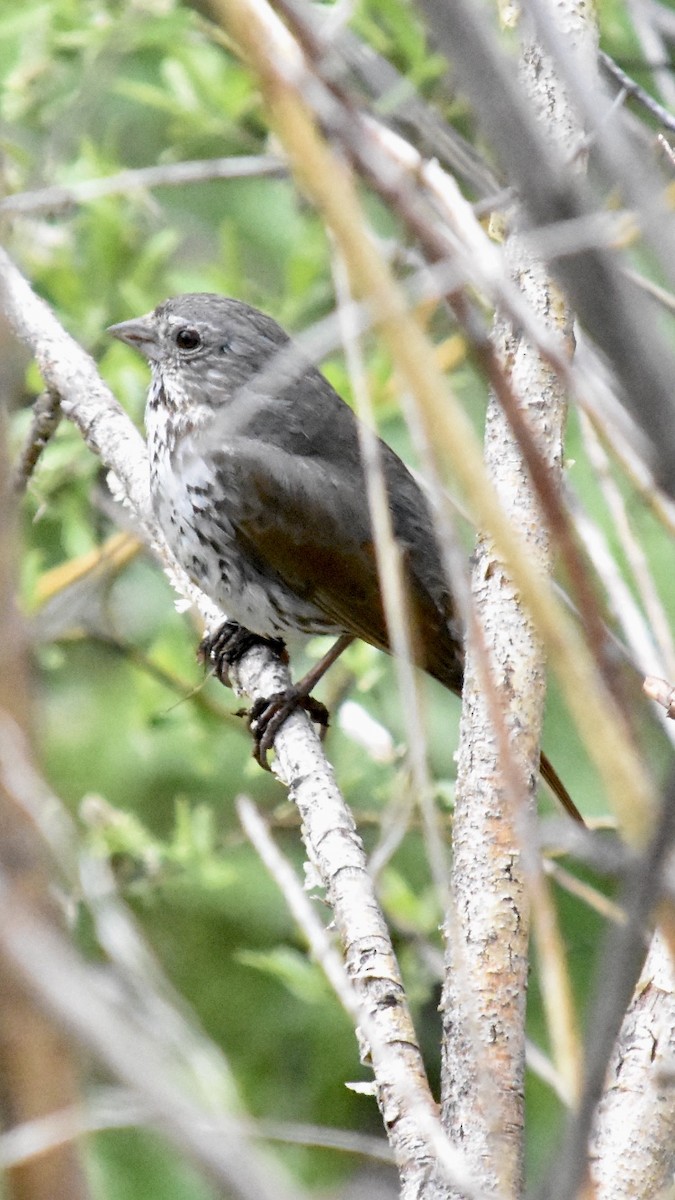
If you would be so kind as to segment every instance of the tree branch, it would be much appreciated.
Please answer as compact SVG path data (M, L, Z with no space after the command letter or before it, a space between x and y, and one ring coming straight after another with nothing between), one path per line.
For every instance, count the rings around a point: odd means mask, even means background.
M498 677L503 680L500 708L522 785L512 798L505 787L503 757L475 648L469 638L461 724L454 827L453 904L448 920L448 967L444 1004L444 1116L447 1126L462 1140L481 1177L515 1195L522 1188L525 1060L524 1022L529 964L529 900L534 897L545 973L544 1002L549 998L556 1065L572 1098L578 1084L578 1051L569 985L547 888L521 843L527 832L521 810L532 803L536 784L545 688L544 649L507 572L488 539L480 538L472 583L476 608ZM517 405L520 423L546 465L547 487L560 487L566 397L560 379L518 328L503 315L497 318L492 335L509 388L509 415ZM550 573L552 565L551 527L546 522L533 481L532 453L527 456L494 393L486 417L486 455L489 472L504 508L542 571ZM521 44L521 73L525 91L548 139L569 152L582 135L551 61L534 43ZM534 260L516 233L510 234L506 249L513 275L531 308L571 354L571 313L541 263ZM480 1044L482 1062L489 1062L489 1073L458 1074L457 1064L466 1061L461 1049L473 1038ZM581 40L595 40L591 22L580 33Z
M597 1105L603 1095L610 1065L610 1089L599 1110L593 1140L594 1172L609 1190L600 1193L604 1196L615 1195L609 1184L620 1177L635 1178L629 1170L623 1141L621 1156L616 1155L616 1137L623 1138L624 1126L615 1126L612 1135L606 1121L614 1121L627 1111L620 1092L611 1084L620 1077L620 1051L636 1034L636 1024L647 1018L652 1025L657 1018L670 1033L659 1045L659 1064L662 1051L668 1058L673 1052L673 992L656 990L645 1007L636 989L647 953L646 930L663 885L664 872L675 840L675 775L671 777L663 796L659 819L643 855L632 862L624 891L623 906L627 918L624 924L609 928L597 976L596 997L586 1039L584 1084L578 1108L572 1118L560 1154L548 1177L545 1194L548 1200L575 1200L588 1171L588 1142ZM652 1097L658 1080L657 1068L646 1060L642 1050L649 1032L643 1030L635 1044L635 1059L630 1072L633 1084L637 1077ZM656 1125L650 1128L650 1115L641 1107L650 1148L664 1133L666 1118L672 1132L673 1096L671 1088L664 1104L659 1101ZM656 1157L655 1170L661 1171L666 1163L672 1163L672 1135ZM599 1161L610 1148L615 1162ZM636 1105L640 1092L633 1093L629 1104ZM658 971L654 958L651 973ZM656 1195L653 1190L637 1196Z
M186 161L125 170L111 176L77 182L67 185L55 185L29 192L17 193L0 199L0 214L23 216L52 212L86 204L110 195L127 194L140 190L166 186L183 186L190 183L201 183L211 180L224 180L267 177L284 177L287 173L287 166L277 157L260 155Z
M571 713L630 836L643 837L653 799L651 783L636 755L624 721L611 694L597 675L575 626L554 599L504 513L484 470L481 452L470 421L435 365L430 345L412 316L392 275L381 260L366 227L352 178L344 164L331 154L303 98L306 92L314 98L319 82L307 70L298 46L263 0L212 0L212 5L259 75L268 107L302 187L323 212L344 254L356 293L369 299L383 337L408 387L416 397L430 443L441 445L471 505L477 524L492 534L547 645L550 660L562 683ZM590 738L587 715L589 704L600 722ZM323 94L319 94L318 108L323 109Z
M276 772L287 785L302 817L305 844L331 902L349 970L385 1041L392 1049L408 1088L431 1115L434 1108L392 944L368 871L365 854L351 814L337 788L315 731L303 711L297 711L287 719L275 737ZM0 251L0 303L18 336L30 344L48 386L59 390L62 412L78 426L89 446L121 481L120 497L131 504L140 526L180 593L195 603L212 625L223 619L210 602L190 584L170 554L151 514L145 446L140 436L98 375L90 357L63 331L48 306L36 297L4 252ZM400 1088L378 1075L379 1060L374 1056L379 1103L400 1165L408 1170L413 1160L417 1171L429 1170L427 1136L409 1116ZM253 700L284 690L290 682L286 668L263 647L253 648L241 661L234 673L237 682Z
M446 5L440 0L419 0L444 51L455 68L463 90L472 101L481 124L519 193L532 221L537 225L589 215L593 210L592 200L568 167L546 147L515 80L512 67L480 9L462 0ZM672 418L672 380L675 370L672 353L609 253L598 247L561 259L556 270L581 321L612 364L622 387L622 401L651 439L651 463L658 481L672 496L675 483L675 423ZM671 234L667 220L660 220L652 198L659 193L650 164L643 160L636 170L633 150L622 138L619 145L607 127L597 131L597 150L603 154L611 188L620 180L653 233L661 261L675 261L670 248ZM596 130L606 106L591 80L595 71L579 71L570 61L566 41L551 29L549 8L528 0L527 11L537 13L540 39L554 56L567 87L583 112L588 128Z

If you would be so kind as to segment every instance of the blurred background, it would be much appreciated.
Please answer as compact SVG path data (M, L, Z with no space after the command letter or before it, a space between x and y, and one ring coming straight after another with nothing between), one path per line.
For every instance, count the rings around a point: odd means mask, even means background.
M177 612L172 589L154 560L137 545L110 497L104 474L74 428L63 421L30 480L21 505L20 597L31 637L33 724L43 774L73 816L85 851L110 860L119 891L194 1021L228 1056L243 1102L259 1120L335 1127L383 1136L375 1101L344 1084L368 1079L351 1026L307 951L275 887L240 829L233 802L244 791L259 803L300 875L304 858L295 814L278 783L255 766L239 699L205 676L194 655L201 632L192 614ZM101 372L136 424L141 426L149 371L139 357L105 335L105 326L148 311L167 296L188 291L215 291L238 297L268 311L290 331L301 331L335 309L331 245L321 222L284 173L264 174L278 149L270 136L255 81L202 14L170 0L98 3L93 0L0 0L0 187L5 196L34 192L36 203L0 210L4 245L71 334L96 358ZM370 853L399 822L402 834L380 865L378 892L392 930L432 1081L439 1073L440 913L410 792L402 710L389 661L368 646L354 645L318 692L335 714L325 746ZM416 12L401 0L356 0L348 15L351 32L396 71L405 96L420 96L471 145L486 171L498 173ZM176 1151L142 1128L115 1128L88 1136L84 1149L92 1194L106 1200L205 1200L218 1194ZM275 1150L296 1180L316 1195L353 1195L348 1186L396 1195L393 1173L353 1153L302 1145L278 1145ZM572 411L568 426L566 479L579 510L596 526L638 606L643 600L577 412ZM578 1004L586 1005L604 922L601 897L614 895L612 882L576 866L575 878L597 890L597 902L572 894L561 870L555 888ZM621 474L606 466L668 622L674 610L670 532ZM598 783L553 685L549 696L544 745L582 812L601 822L607 815ZM239 156L256 158L252 176L151 187L125 184L100 198L78 197L77 186L130 169ZM430 761L449 846L459 703L431 681L424 683ZM488 393L448 315L430 308L422 313L442 363L478 430L482 429ZM380 433L413 465L416 457L401 412L401 385L380 342L366 338L367 370ZM1 379L10 408L10 451L17 457L29 430L32 403L43 387L37 369L3 330ZM649 89L655 89L627 3L604 0L598 5L602 45ZM534 1072L527 1081L528 1155L533 1180L548 1158L563 1112L553 1089ZM640 696L641 676L625 668L644 754L660 778L671 753L663 732ZM366 194L369 218L391 257L406 267L410 239L393 213L376 197ZM105 961L85 905L72 893L65 906L77 943L94 960ZM533 1044L547 1050L536 969L532 970L528 1030ZM322 365L333 385L350 401L350 380L338 352ZM295 675L325 648L318 639L292 656ZM105 1082L91 1066L84 1071L93 1092ZM71 199L40 193L56 186L74 189ZM363 737L363 711L381 728ZM647 139L656 136L649 119L641 117ZM551 856L554 877L564 861ZM482 199L468 181L468 199Z

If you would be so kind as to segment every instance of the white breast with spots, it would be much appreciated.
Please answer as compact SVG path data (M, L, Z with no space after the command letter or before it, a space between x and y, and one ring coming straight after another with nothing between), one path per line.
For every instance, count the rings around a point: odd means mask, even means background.
M146 422L153 505L158 522L175 557L193 582L219 606L226 617L263 636L280 636L299 629L307 633L340 633L339 629L324 618L313 606L302 601L272 574L263 576L255 566L243 557L237 544L234 527L228 519L226 503L221 499L216 508L213 502L213 474L202 454L192 450L193 441L189 434L176 437L176 418L161 404L148 404Z

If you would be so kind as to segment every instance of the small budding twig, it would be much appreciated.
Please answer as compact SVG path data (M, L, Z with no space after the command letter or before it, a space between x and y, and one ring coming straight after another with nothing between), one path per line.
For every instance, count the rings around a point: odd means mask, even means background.
M55 391L48 388L34 402L31 426L13 478L13 489L18 495L23 493L43 451L55 432L62 418L60 395Z

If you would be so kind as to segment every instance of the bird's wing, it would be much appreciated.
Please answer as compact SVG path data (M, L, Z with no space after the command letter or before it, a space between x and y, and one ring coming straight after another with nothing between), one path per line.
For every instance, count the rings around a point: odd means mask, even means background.
M329 622L386 650L388 641L380 597L374 551L362 478L321 459L286 452L259 440L241 438L232 449L214 454L214 464L221 479L223 494L237 497L227 509L241 552L264 572L271 573L304 602L313 605Z
M222 476L222 492L237 496L228 513L243 553L265 570L273 572L297 596L316 607L332 624L385 650L390 646L381 599L374 545L362 472L354 466L347 466L319 457L291 453L257 439L240 438L230 449L212 454L215 468ZM444 618L418 577L408 571L409 602L418 626L439 628ZM419 661L428 669L425 653L419 652Z

